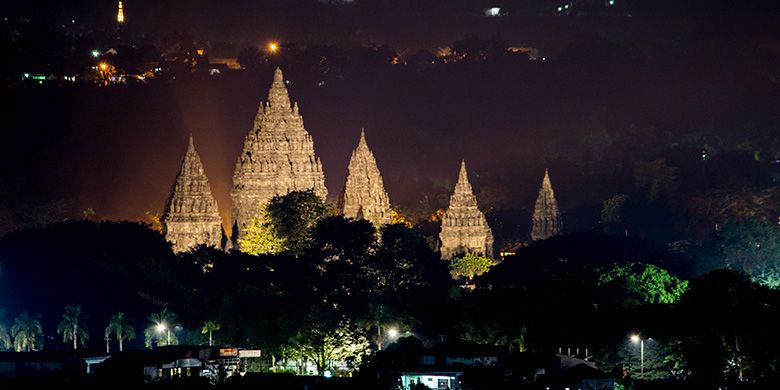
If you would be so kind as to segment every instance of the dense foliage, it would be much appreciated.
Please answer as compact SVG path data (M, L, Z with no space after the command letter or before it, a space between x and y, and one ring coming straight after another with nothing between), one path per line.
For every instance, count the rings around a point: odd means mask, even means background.
M134 223L73 221L14 232L0 238L0 294L17 298L4 301L5 317L0 317L0 348L21 350L89 348L129 349L180 343L231 345L261 349L281 367L295 367L301 373L308 361L320 372L333 367L335 361L346 362L348 369L371 363L375 352L393 344L386 332L389 327L412 332L424 345L446 339L506 347L509 352L550 353L563 349L588 350L602 370L637 377L637 348L628 335L641 334L645 351L645 379L690 379L715 383L776 380L777 351L771 321L780 309L780 294L751 280L749 275L725 269L697 275L703 259L760 259L760 264L773 265L772 256L745 255L743 243L771 242L774 227L767 225L725 226L710 243L699 247L660 247L642 239L591 233L569 234L535 242L486 270L481 263L457 273L473 277L473 289L460 288L451 276L450 264L441 260L418 230L402 224L385 225L378 230L368 221L349 219L312 206L309 217L270 218L268 228L283 232L298 250L256 255L201 246L175 256L158 232ZM273 221L292 221L296 229L281 230ZM107 339L83 337L105 329ZM271 370L270 360L254 369ZM50 336L59 329L66 342ZM144 330L144 338L135 338L137 328ZM297 193L306 202L319 201ZM277 207L287 203L276 198Z

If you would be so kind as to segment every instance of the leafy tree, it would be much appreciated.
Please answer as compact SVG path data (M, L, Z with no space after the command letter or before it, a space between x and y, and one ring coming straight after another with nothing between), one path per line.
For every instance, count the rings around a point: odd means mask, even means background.
M409 216L397 210L397 207L394 207L391 211L391 224L400 224L404 225L409 228L414 228L414 223Z
M120 352L123 351L123 344L124 340L132 340L136 338L135 328L129 323L127 318L123 312L118 312L112 316L110 321L105 330L106 335L114 334L118 342Z
M445 265L418 232L402 224L384 225L380 231L380 242L375 255L368 266L372 268L372 273L376 278L376 288L382 291L390 291L394 292L407 291L437 283L448 283L448 278Z
M354 368L361 363L363 357L369 353L369 341L353 322L324 305L315 305L309 311L298 333L292 340L304 360L310 360L314 362L320 374L330 367L336 361L348 361Z
M0 322L0 350L6 350L11 349L12 343L11 335L8 328L6 324Z
M667 166L665 158L660 158L650 162L637 162L634 168L634 177L636 188L648 188L648 202L651 203L658 199L661 195L671 195L677 188L677 172L678 168Z
M85 346L86 341L89 337L82 315L81 306L79 305L66 305L64 311L62 318L58 326L57 331L58 334L63 334L63 342L72 341L74 350L78 348L79 341L82 346Z
M28 312L23 312L15 319L14 324L11 329L11 333L14 338L14 347L17 352L25 351L28 352L36 350L36 345L40 345L39 341L42 341L43 334L41 322L41 315L38 313L30 316Z
M450 273L454 278L465 277L470 280L475 276L481 275L488 271L493 264L492 260L484 256L480 256L472 253L466 253L452 259L449 265Z
M635 306L643 304L672 304L677 302L688 288L688 281L679 278L671 274L666 270L651 264L633 263L614 264L599 275L598 284L610 296L628 306Z
M213 346L213 342L212 333L221 329L221 325L217 322L212 320L208 320L206 321L205 321L202 327L201 332L203 334L208 334L209 340L209 346Z
M627 195L621 194L611 197L603 202L603 205L599 221L599 223L605 226L609 230L610 228L621 229L624 227L625 222L624 218L626 204L629 198Z
M726 224L720 233L718 239L723 261L726 268L744 272L766 285L773 287L780 286L780 236L780 227L775 224L748 220L743 222Z
M145 340L145 346L150 349L155 343L157 340L157 346L175 345L178 344L178 339L174 330L176 326L176 317L175 313L171 312L165 307L158 313L153 313L148 316L148 320L152 323L144 330Z
M780 362L777 352L780 344L776 337L776 323L767 319L776 317L780 311L780 296L777 291L752 282L747 275L729 270L715 270L691 281L690 287L679 304L679 324L682 329L681 346L688 368L696 379L705 383L742 382L773 378L777 380L776 368Z
M243 252L254 255L267 254L276 254L285 250L284 241L280 237L275 234L273 227L269 220L252 219L246 228L244 237L238 239L240 248Z
M325 202L310 189L305 191L294 191L287 194L274 196L266 207L266 211L275 235L283 240L286 249L295 255L299 255L307 248L311 230L320 219L336 213Z

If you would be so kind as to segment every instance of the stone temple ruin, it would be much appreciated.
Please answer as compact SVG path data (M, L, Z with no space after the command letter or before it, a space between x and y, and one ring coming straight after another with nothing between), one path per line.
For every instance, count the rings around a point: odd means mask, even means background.
M532 240L543 240L561 234L562 230L562 220L557 201L555 197L548 171L546 170L539 193L536 201L532 219L532 228L530 236Z
M492 232L483 213L477 208L477 201L468 178L465 161L462 161L458 179L453 192L450 198L449 205L442 219L441 230L439 237L441 245L440 250L443 259L450 259L461 253L468 252L483 256L492 257L493 253L493 237Z
M293 191L313 189L315 193L323 199L327 197L324 174L320 160L315 154L313 139L304 127L303 119L299 112L297 102L292 107L281 69L277 68L266 102L261 104L256 115L253 128L246 137L243 149L238 159L233 177L233 187L231 192L233 224L233 237L241 238L244 234L245 228L253 219L262 218L264 207L275 195L283 195Z
M338 200L338 207L347 218L361 218L369 221L378 227L382 225L391 223L392 217L389 197L384 187L382 177L373 154L367 144L364 131L361 131L359 143L353 152L348 167L348 171L343 190Z
M173 244L174 251L178 252L187 250L194 246L201 244L220 247L224 236L221 218L200 158L195 149L192 136L190 136L188 148L182 162L170 195L166 203L165 210L162 220L163 232L166 239Z
M313 139L305 128L297 103L291 104L282 71L277 68L266 101L261 103L236 164L230 196L232 202L231 243L227 240L220 215L202 164L191 137L189 145L167 202L162 220L164 235L176 252L186 251L200 244L226 249L238 248L237 240L245 235L245 228L256 219L262 219L265 206L274 196L300 190L312 190L324 200L327 196L323 167L315 152ZM462 162L457 183L443 218L439 239L442 259L450 259L462 252L468 252L493 257L493 236L484 214L480 211L468 177L465 162ZM359 142L350 159L344 187L337 200L338 207L347 217L368 220L378 227L392 222L390 200L375 158L366 141L365 132L361 131ZM531 238L536 241L561 233L561 219L548 174L546 173L535 206Z

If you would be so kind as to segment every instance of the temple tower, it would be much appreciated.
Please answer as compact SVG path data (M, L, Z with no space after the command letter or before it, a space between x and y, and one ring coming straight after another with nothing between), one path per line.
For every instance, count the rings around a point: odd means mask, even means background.
M443 259L450 259L460 253L468 252L493 258L493 239L492 232L483 213L477 208L477 202L468 178L465 161L462 161L460 169L459 177L449 201L449 205L442 219L440 238L441 245L440 250Z
M211 189L200 158L195 149L192 136L190 136L188 149L183 159L170 195L167 201L162 221L163 233L166 239L172 243L175 252L185 251L199 244L220 247L223 236L222 221L218 212L217 203L212 194Z
M121 24L125 21L123 5L122 1L119 1L118 4L118 9L116 19L117 23Z
M243 237L245 228L252 219L262 217L265 206L273 196L286 194L292 191L313 189L315 193L324 199L328 196L320 160L315 154L313 140L305 128L296 102L292 107L281 69L277 68L266 102L261 102L253 127L245 139L243 150L238 159L233 177L233 187L231 191L233 227L233 242L238 242L238 238Z
M373 154L367 144L364 131L361 130L360 139L356 148L352 153L343 190L338 200L338 207L346 217L368 220L378 227L382 225L391 223L391 210L389 197L384 187L382 177Z
M553 236L559 235L562 231L562 220L549 175L546 169L545 173L539 193L535 204L532 222L531 239L535 241L538 240L543 240Z

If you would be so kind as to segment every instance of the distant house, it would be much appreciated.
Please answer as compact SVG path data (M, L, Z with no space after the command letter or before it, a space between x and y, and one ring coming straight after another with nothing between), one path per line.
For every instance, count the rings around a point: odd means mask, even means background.
M99 362L107 358L104 354L76 351L38 351L36 352L0 352L0 377L15 379L45 379L56 375L70 377L87 375L92 364Z
M409 390L422 385L430 389L443 390L453 390L480 386L484 388L495 386L508 386L533 383L544 387L590 390L613 389L615 379L597 369L593 362L575 357L558 354L546 354L512 351L506 347L465 343L443 343L425 348L420 340L407 338L389 346L376 357L375 362L379 377L389 382L394 382L400 389Z
M239 70L243 68L236 57L209 57L209 67L214 69L229 70Z
M228 378L239 371L239 349L230 347L213 347L176 345L157 348L150 350L139 350L119 352L95 367L95 375L126 378L130 381L135 382L177 378L198 377L204 377L214 380Z
M505 348L493 346L464 343L444 343L426 348L408 341L407 345L396 346L392 345L386 350L384 357L379 360L379 370L380 376L393 380L404 389L412 389L416 386L423 385L431 389L443 390L447 389L454 390L462 388L461 380L464 372L476 369L492 369L499 366L501 357L506 354Z

